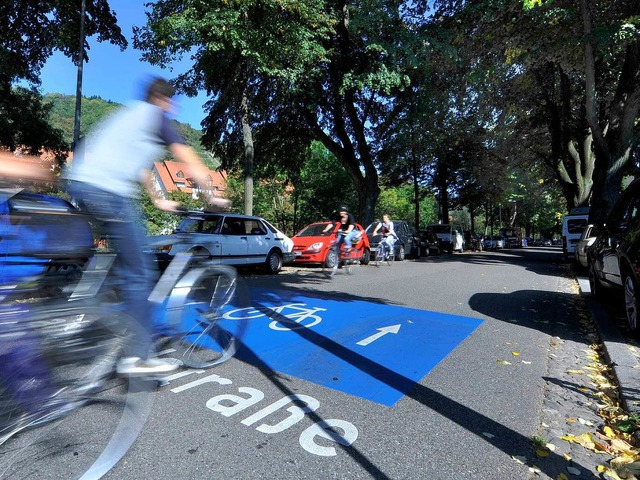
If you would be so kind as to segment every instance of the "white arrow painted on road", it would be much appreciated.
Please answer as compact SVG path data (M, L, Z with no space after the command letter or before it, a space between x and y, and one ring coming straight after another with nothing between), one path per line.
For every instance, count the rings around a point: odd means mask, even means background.
M401 324L386 327L378 328L378 333L370 336L358 342L357 341L357 345L365 346L380 338L389 333L397 334L400 330Z

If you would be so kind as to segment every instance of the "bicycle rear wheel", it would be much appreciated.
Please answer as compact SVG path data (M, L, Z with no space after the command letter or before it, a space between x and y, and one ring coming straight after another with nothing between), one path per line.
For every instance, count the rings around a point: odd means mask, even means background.
M392 265L395 259L395 253L393 248L391 248L391 250L387 257L386 261L389 266Z
M188 367L200 369L210 368L226 361L234 355L237 347L235 338L232 333L224 329L219 323L221 319L220 310L231 301L235 294L237 285L237 274L233 268L222 266L209 266L192 270L182 277L171 292L167 305L167 320L172 330L171 334L172 338L171 345L175 350L174 355Z

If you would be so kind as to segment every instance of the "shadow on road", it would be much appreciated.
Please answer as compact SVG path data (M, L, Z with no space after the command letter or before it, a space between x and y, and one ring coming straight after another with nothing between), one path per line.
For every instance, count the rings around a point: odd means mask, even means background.
M460 426L496 448L511 456L535 457L531 439L492 419L450 398L396 372L351 350L327 337L307 328L300 329L298 324L260 304L254 304L255 308L265 312L270 311L269 316L285 326L290 326L292 331L307 341L348 363L370 376L401 392L410 398ZM241 358L260 369L270 380L277 389L287 396L295 397L296 392L289 388L280 378L280 374L272 369L251 349L244 344L239 352ZM391 479L374 462L352 444L348 447L343 447L344 452L360 465L376 480ZM537 466L552 479L562 472L562 465L566 465L566 460L561 456L553 452L549 452L549 462L544 466ZM316 412L306 413L312 421L322 424L324 419ZM574 461L573 466L589 471L588 467L583 467ZM341 432L334 432L339 437Z

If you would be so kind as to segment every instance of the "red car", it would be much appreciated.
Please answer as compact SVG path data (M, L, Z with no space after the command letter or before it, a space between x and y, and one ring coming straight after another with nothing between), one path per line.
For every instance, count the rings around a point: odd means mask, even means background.
M294 243L293 251L294 255L294 264L320 264L330 268L336 265L338 259L334 250L329 249L337 240L338 225L336 224L333 229L325 233L322 232L330 222L324 222L310 224L297 233L292 239ZM360 224L355 224L355 228L361 232L361 238L355 246L357 258L360 258L360 263L364 265L368 264L370 259L370 247L369 240L363 228Z

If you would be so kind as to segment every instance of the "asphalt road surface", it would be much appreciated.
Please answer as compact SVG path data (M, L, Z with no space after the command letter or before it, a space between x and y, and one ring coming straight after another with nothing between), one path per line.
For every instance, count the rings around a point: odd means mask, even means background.
M236 358L210 371L182 370L154 393L135 393L137 413L121 422L125 387L122 381L114 381L98 402L54 425L20 434L0 449L0 478L78 478L101 453L117 428L129 439L142 429L133 446L104 478L121 479L267 479L526 479L532 476L529 466L516 458L532 456L531 438L541 430L551 346L565 326L575 321L572 305L576 282L557 248L529 248L517 250L446 255L379 266L358 266L350 276L341 270L333 277L321 268L291 268L275 276L250 274L243 277L250 302L232 306L225 314L230 329L235 329L242 345ZM542 466L542 475L556 476Z

